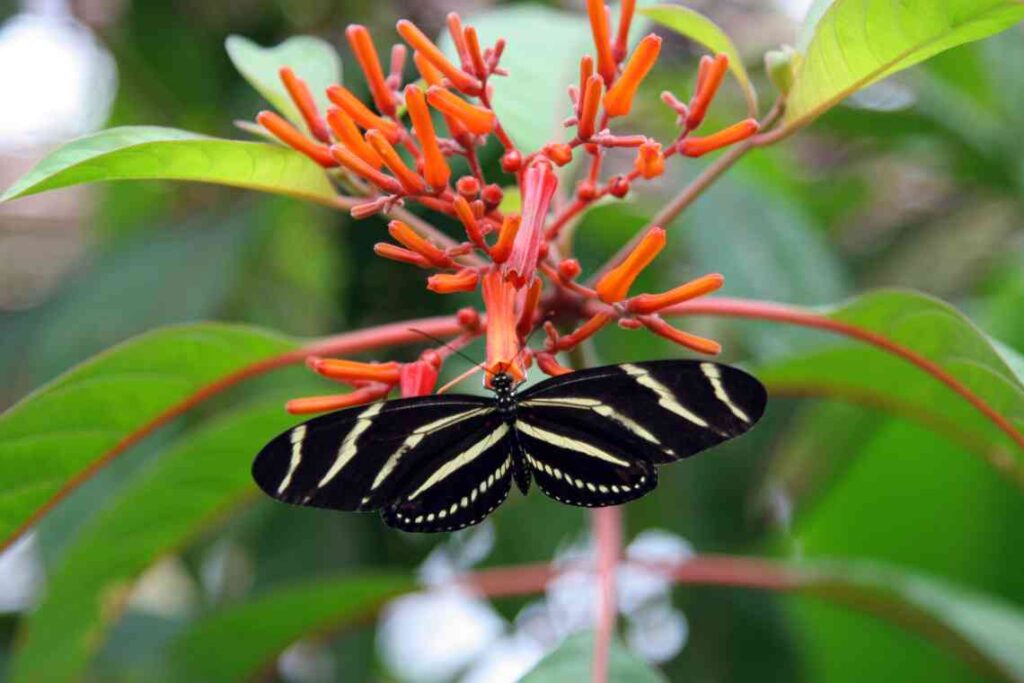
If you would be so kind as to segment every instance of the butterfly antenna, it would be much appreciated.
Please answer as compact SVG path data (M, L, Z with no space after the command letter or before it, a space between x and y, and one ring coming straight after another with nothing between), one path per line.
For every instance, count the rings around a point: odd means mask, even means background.
M424 331L416 328L409 328L409 331L413 332L438 343L443 347L462 358L474 366L473 370L482 369L486 372L489 372L484 363L478 362L467 355L447 342Z

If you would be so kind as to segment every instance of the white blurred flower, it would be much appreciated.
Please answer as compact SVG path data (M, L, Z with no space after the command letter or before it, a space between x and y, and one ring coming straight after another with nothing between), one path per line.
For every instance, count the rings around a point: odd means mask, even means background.
M0 554L0 613L24 611L33 606L43 580L43 570L35 534L31 533L21 538Z
M528 636L517 633L508 637L502 638L489 647L485 655L477 661L461 679L459 683L514 683L518 681L536 665L550 649L543 646Z
M117 78L116 64L108 50L95 38L90 30L73 19L63 0L28 3L30 11L15 15L0 27L0 92L4 92L5 106L0 107L0 150L11 151L63 141L98 129L107 120L116 90Z
M562 638L579 631L593 626L596 618L596 600L597 584L594 571L570 570L557 576L549 582L546 591L547 603L552 626L558 637Z
M282 679L291 683L329 683L336 680L335 664L330 654L323 646L307 641L298 641L286 649L279 657L277 663L278 671Z
M379 625L377 643L383 660L399 679L413 683L430 683L450 679L475 661L504 632L506 624L487 602L459 589L447 588L403 596L391 602L385 609Z
M672 565L684 562L695 554L692 546L684 539L667 531L652 529L640 533L628 546L625 553L626 561L618 567L616 579L619 608L624 614L630 614L647 604L657 600L668 601L671 587L670 580L649 565Z
M684 614L671 606L669 602L660 602L647 606L631 615L628 620L626 635L626 642L630 650L651 664L660 664L673 659L682 649L688 640L689 626Z
M435 547L419 568L419 577L422 582L431 586L447 584L458 575L467 571L485 559L494 548L494 525L487 519L481 524L452 534L446 542Z

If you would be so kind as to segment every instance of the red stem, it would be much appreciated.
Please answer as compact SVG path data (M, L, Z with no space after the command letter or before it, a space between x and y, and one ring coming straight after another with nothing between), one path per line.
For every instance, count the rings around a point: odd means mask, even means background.
M37 509L8 537L0 542L0 553L72 492L118 456L158 429L204 401L246 380L285 366L301 363L310 355L345 355L382 347L421 342L425 338L418 332L413 332L412 328L437 336L444 337L458 334L463 330L454 315L398 322L337 335L322 339L296 350L255 362L202 387L187 398L173 405L123 438L108 451L65 483L53 496Z
M964 399L1014 441L1020 448L1024 450L1024 436L1010 421L938 364L914 351L895 342L880 334L817 314L776 303L720 297L715 297L687 302L664 310L661 314L678 315L710 315L763 320L783 323L824 330L859 340L908 361L944 384Z

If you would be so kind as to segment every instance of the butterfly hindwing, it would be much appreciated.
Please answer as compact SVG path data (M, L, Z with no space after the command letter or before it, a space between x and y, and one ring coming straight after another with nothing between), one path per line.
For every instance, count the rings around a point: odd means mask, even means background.
M630 448L629 443L613 436L609 438L580 424L574 424L552 419L545 410L522 408L516 423L520 446L534 479L543 493L560 502L576 506L593 507L621 504L640 497L654 488L657 482L657 472L652 462L640 453Z
M408 478L418 476L423 469L439 466L469 431L477 431L493 412L489 399L470 396L431 396L373 403L328 414L299 425L276 437L256 457L252 470L255 481L268 495L288 503L343 510L376 510L389 504Z
M447 449L443 457L421 461L416 472L405 478L392 503L382 510L383 519L388 525L407 531L431 532L456 530L478 523L507 498L512 483L512 428L495 413L474 428L459 431L460 439Z
M666 463L690 456L744 433L762 416L766 401L766 391L756 379L734 367L708 362L680 360L666 360L607 366L580 371L547 380L525 391L520 397L520 412L543 414L548 420L592 434L594 439L611 440L628 447L636 456L649 459L656 463Z

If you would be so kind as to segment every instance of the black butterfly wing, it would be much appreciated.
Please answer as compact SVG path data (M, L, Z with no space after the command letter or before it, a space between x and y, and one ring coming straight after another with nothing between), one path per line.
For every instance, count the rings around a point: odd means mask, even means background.
M763 415L767 395L759 381L737 368L709 362L667 360L593 368L546 380L520 395L519 412L521 424L545 424L547 434L523 440L531 468L540 487L551 496L572 504L594 506L617 504L646 493L656 484L654 465L685 458L744 433ZM628 468L602 457L588 453L584 446L630 463ZM577 457L570 458L568 453L575 450Z
M263 448L254 461L252 469L253 478L263 491L276 499L293 504L342 510L365 511L386 508L412 483L443 466L452 456L465 449L466 434L483 432L493 423L493 402L488 398L468 396L431 396L373 403L320 416L282 433Z
M422 532L453 531L478 523L506 499L510 491L513 474L512 428L494 411L459 430L459 439L446 447L443 454L423 459L403 479L390 504L382 509L382 517L388 525L405 531Z
M616 505L638 498L653 489L657 483L657 471L652 461L632 451L630 442L608 434L600 435L580 421L564 421L559 419L559 413L543 406L539 408L520 408L516 424L517 436L524 456L535 481L544 494L562 503L586 507Z

